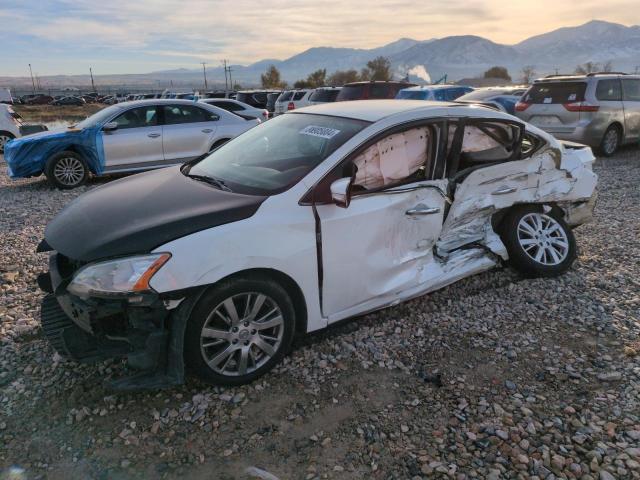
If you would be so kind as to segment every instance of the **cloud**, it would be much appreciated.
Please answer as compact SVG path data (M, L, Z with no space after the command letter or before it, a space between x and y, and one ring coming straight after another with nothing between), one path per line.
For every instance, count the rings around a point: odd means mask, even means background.
M501 43L515 43L529 36L564 26L567 22L578 24L590 20L592 16L615 21L640 22L640 11L634 7L637 0L610 0L605 13L596 11L602 7L599 0L585 0L580 8L547 0L512 2L501 0L457 0L416 2L412 0L353 0L349 2L334 0L270 0L266 1L248 0L22 0L10 6L0 6L3 27L0 37L4 51L10 51L2 66L27 58L42 65L71 64L75 58L90 58L96 64L104 60L111 69L119 57L123 66L134 64L142 71L152 64L164 65L172 58L176 67L191 66L200 61L217 62L224 57L235 63L249 63L264 58L285 58L314 46L373 48L404 37L421 39L466 34L480 35Z

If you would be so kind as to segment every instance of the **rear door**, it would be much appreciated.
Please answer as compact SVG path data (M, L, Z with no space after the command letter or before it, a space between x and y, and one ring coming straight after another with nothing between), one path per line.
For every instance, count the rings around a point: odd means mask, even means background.
M626 125L622 97L622 86L619 78L611 78L609 79L602 79L598 80L595 90L595 94L598 104L598 108L597 117L601 132L604 133L610 124L618 122L622 125ZM628 133L627 129L625 127L625 133Z
M159 123L158 107L153 105L129 109L111 120L118 125L117 130L101 132L105 158L105 171L109 171L133 168L143 168L163 163L163 147L162 128Z
M516 112L518 117L552 134L571 134L577 128L581 118L581 112L577 109L577 105L584 101L587 85L587 81L545 81L534 84L525 94L521 101L525 108Z
M195 105L176 104L176 105L163 105L164 123L162 128L164 157L165 161L178 163L190 160L207 152L213 143L219 117L211 112Z
M640 79L628 79L622 78L623 93L624 111L625 118L626 140L629 141L640 139Z

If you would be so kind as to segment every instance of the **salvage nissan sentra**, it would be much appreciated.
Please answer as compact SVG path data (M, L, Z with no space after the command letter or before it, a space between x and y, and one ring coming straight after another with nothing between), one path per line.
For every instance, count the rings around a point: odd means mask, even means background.
M38 278L47 293L42 305L42 329L59 352L81 362L122 355L141 373L112 382L115 389L164 386L183 382L185 365L209 383L233 385L249 382L273 368L289 350L294 334L311 332L348 317L376 310L432 291L505 262L526 276L550 277L564 273L576 259L576 243L571 229L591 219L597 178L592 171L593 156L589 147L561 143L542 131L506 114L483 107L416 101L383 101L331 103L293 111L252 129L219 148L204 159L115 181L74 199L48 226L38 251L50 251L49 271Z

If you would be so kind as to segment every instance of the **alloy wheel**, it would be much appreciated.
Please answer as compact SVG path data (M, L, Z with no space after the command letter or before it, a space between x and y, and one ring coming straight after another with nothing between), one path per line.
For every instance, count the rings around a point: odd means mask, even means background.
M550 216L542 213L529 213L521 218L518 224L517 231L518 242L526 254L535 261L543 265L553 266L561 264L567 257L569 250L569 241L566 233L560 223Z
M206 319L200 335L200 348L203 359L212 370L219 374L227 376L242 376L254 372L270 360L278 351L282 343L284 331L284 320L282 312L276 302L264 293L248 292L231 296L216 306Z
M606 132L605 137L603 143L603 149L606 154L609 155L613 154L616 150L618 146L619 138L618 132L615 128L611 128Z
M72 157L63 157L57 161L54 167L53 174L57 181L66 186L74 186L80 183L84 177L85 173L85 169L83 163L78 158Z

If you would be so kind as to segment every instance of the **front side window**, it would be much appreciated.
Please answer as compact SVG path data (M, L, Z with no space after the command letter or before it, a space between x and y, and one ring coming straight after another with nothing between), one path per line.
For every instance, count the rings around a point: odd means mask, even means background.
M624 100L629 101L640 101L640 79L623 79L622 82L623 82Z
M164 106L164 123L167 125L205 122L214 121L218 119L216 115L208 111L198 107L190 105L172 105L170 106Z
M622 94L620 81L617 79L613 79L609 80L599 80L596 89L596 98L601 101L620 101L622 98Z
M272 195L286 190L297 183L337 149L370 123L364 121L330 116L296 113L280 116L259 125L223 145L206 158L190 167L184 168L185 175L195 175L208 177L220 181L234 192L255 195Z
M433 156L436 135L434 127L426 126L422 126L391 134L369 146L352 160L355 173L355 179L353 183L356 192L360 190L371 190L413 181L424 180L426 176L426 172L430 171L429 164Z
M118 124L118 129L138 128L155 126L158 125L157 106L148 106L144 107L134 108L126 111L114 119L113 121Z

